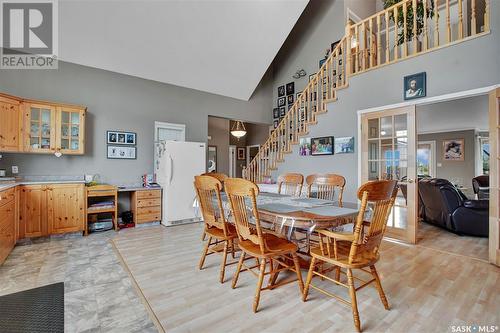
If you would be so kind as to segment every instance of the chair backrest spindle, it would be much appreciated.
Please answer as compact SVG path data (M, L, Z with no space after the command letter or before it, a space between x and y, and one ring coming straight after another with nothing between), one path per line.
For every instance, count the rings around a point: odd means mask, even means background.
M248 240L259 246L262 253L265 253L266 247L263 236L256 199L259 193L259 189L257 185L251 181L239 178L228 178L225 183L225 191L228 196L230 203L239 240L244 241ZM249 200L251 207L247 207ZM253 223L251 223L252 218L250 211L253 216Z
M302 189L304 178L302 174L296 173L286 173L278 177L278 194L284 194L294 196L300 196Z

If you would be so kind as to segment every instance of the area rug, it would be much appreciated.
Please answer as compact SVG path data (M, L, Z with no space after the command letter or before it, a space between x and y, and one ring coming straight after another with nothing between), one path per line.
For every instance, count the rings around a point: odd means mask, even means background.
M64 332L64 283L61 282L6 295L0 297L0 332L16 333L25 332L32 332L43 333L48 332L55 333Z

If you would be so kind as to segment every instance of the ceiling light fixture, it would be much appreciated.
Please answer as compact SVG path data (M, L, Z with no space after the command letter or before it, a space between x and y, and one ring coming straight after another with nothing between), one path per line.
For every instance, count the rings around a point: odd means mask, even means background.
M246 135L246 129L242 121L235 121L231 129L231 134L238 139Z

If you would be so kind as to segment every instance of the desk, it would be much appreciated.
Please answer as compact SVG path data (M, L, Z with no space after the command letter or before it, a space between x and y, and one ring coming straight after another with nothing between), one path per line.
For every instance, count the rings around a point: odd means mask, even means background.
M162 213L162 191L161 187L152 187L130 186L118 186L118 193L129 193L130 209L133 214L133 220L136 225L138 224L152 222L161 221Z

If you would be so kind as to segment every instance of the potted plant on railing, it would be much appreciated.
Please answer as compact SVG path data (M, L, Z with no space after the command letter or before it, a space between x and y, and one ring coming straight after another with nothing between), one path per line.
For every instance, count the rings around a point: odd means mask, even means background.
M403 0L383 0L384 9L391 7L403 1L407 1L406 22L406 30L404 26L404 13L401 7L397 12L397 22L393 10L389 14L389 18L396 23L398 33L396 46L402 45L405 43L410 43L413 39L415 35L418 38L423 34L424 22L427 18L433 18L435 14L434 11L434 1L429 1L424 14L424 6L423 2L428 0L417 0L416 11L416 32L413 27L414 18L413 1ZM421 45L421 39L418 40L419 49L422 50ZM418 53L418 50L414 51Z

